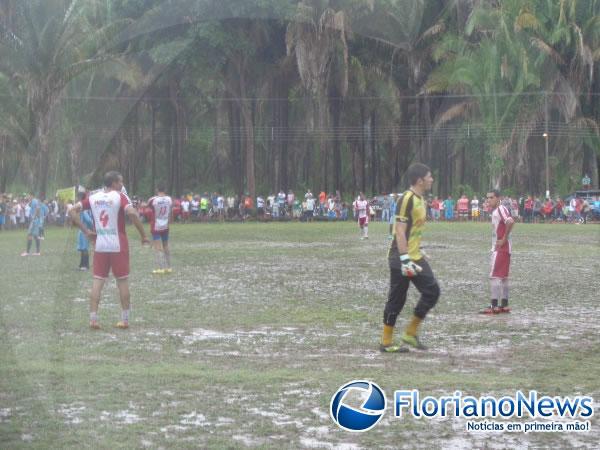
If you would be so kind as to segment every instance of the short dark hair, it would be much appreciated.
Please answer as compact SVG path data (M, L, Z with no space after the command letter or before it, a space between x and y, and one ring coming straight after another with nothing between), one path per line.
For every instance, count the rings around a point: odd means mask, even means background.
M108 171L104 176L104 186L107 187L111 187L113 183L119 181L119 180L122 176L119 172L115 171Z
M157 192L167 192L165 191L165 187L164 183L159 183L157 186Z
M493 193L495 197L499 198L501 197L501 193L499 189L493 189L488 192L489 193Z
M427 174L431 172L431 169L427 165L420 163L414 163L409 166L406 172L406 177L411 186L416 184L419 178L424 178Z

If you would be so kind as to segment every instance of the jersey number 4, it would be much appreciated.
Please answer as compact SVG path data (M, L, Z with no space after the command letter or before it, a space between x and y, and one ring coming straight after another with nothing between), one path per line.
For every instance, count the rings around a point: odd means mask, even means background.
M106 210L102 210L99 217L100 222L103 228L106 228L108 224L109 218L109 216Z

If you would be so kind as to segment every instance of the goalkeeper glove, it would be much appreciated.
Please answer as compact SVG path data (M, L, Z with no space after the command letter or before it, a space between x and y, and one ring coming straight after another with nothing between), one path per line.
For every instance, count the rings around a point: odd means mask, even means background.
M422 272L422 268L411 260L407 253L400 256L401 266L401 271L403 276L411 278L417 276L418 272Z

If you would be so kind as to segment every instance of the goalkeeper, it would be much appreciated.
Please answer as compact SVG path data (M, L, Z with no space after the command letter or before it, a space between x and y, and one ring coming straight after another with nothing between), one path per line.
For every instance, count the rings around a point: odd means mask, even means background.
M438 300L440 293L439 286L420 246L421 239L426 219L426 200L423 195L431 189L433 181L429 167L423 164L417 163L409 167L406 175L410 185L410 189L403 193L397 201L395 222L392 242L388 255L388 261L390 269L390 285L387 302L384 311L384 322L383 333L380 350L386 353L394 353L407 352L407 347L393 343L393 333L397 317L404 307L410 282L414 284L421 296L415 308L412 319L405 329L401 337L401 342L420 350L426 350L425 346L420 341L418 337L418 328L430 309L434 307Z

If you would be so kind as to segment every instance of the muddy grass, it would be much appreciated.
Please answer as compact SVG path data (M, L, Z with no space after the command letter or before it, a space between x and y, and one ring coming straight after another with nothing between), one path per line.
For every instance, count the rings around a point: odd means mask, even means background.
M354 224L273 224L193 225L176 227L172 233L174 275L152 278L152 253L132 240L132 328L124 332L111 328L119 313L114 282L106 287L99 316L104 329L94 333L87 329L87 292L91 284L90 275L76 272L75 232L49 229L41 258L4 257L0 279L0 448L192 448L458 448L595 447L600 436L600 423L593 417L591 432L579 434L537 433L467 433L463 420L396 420L388 413L372 431L358 435L341 431L332 424L328 409L330 397L343 383L356 378L372 379L390 395L396 388L420 389L423 394L447 395L459 390L472 395L512 395L516 389L535 389L547 395L587 394L600 399L597 375L600 371L600 311L597 298L600 291L600 226L518 225L515 231L511 299L513 314L486 318L475 313L486 305L490 230L486 224L430 225L426 232L431 262L443 292L439 303L422 327L422 337L432 350L401 355L381 355L377 350L388 279L386 225L371 224L369 241L360 241ZM25 241L21 233L1 233L0 247L5 255L17 255ZM413 292L398 323L404 325L417 299Z

